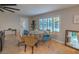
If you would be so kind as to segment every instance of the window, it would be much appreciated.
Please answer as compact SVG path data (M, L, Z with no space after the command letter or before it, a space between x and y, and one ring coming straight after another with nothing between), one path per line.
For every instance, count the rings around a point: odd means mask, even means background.
M71 42L74 43L78 43L78 41L77 32L71 32Z
M50 32L59 32L59 17L55 17L53 18L44 18L39 20L39 29L42 31L50 30Z
M59 22L59 17L54 17L54 30L55 32L59 32L59 24L60 20Z

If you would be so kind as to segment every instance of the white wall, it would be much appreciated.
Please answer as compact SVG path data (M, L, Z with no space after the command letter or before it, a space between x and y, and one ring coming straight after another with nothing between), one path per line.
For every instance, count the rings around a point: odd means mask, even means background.
M79 7L77 6L78 7L69 8L57 11L44 14L36 16L35 15L35 20L37 20L41 17L49 17L60 16L60 31L57 35L57 39L56 40L63 43L65 42L65 30L78 30L79 32L79 24L75 24L73 23L74 17L74 15L79 15Z
M8 28L17 29L17 31L21 32L23 29L29 30L29 24L28 17L26 17L20 16L14 13L7 13L9 12L6 13L2 12L4 13L0 13L0 30L7 30ZM11 31L5 33L7 33L7 34Z
M8 28L19 29L19 16L14 13L7 13L9 12L5 13L3 12L2 14L0 11L0 30L7 30Z

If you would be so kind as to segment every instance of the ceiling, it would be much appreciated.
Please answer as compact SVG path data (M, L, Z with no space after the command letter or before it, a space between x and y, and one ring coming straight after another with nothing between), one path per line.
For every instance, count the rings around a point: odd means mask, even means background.
M58 10L71 7L76 6L76 4L19 4L16 6L15 7L22 10L18 11L20 12L15 12L18 13L19 15L23 15L30 16L37 15L49 12Z

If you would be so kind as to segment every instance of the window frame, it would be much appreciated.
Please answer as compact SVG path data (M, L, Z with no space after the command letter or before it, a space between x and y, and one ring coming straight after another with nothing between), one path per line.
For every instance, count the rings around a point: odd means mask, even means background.
M60 32L60 18L61 17L57 16L55 17L41 18L39 19L39 30L42 31L46 31L43 29L44 30L40 30L40 19L42 19L43 22L43 19L47 19L47 28L47 29L51 28L49 26L50 21L49 23L50 20L48 22L48 18L49 19L51 18L53 22L52 23L52 31L49 32ZM55 30L55 22L54 18L58 17L56 18L58 18L57 22L58 20L58 31ZM42 27L44 28L43 25Z

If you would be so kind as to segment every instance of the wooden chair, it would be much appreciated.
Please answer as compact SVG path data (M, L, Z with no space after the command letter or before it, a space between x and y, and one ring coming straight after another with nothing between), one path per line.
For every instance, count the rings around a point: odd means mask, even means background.
M24 41L21 36L19 32L16 32L16 39L18 39L18 46L24 46Z

